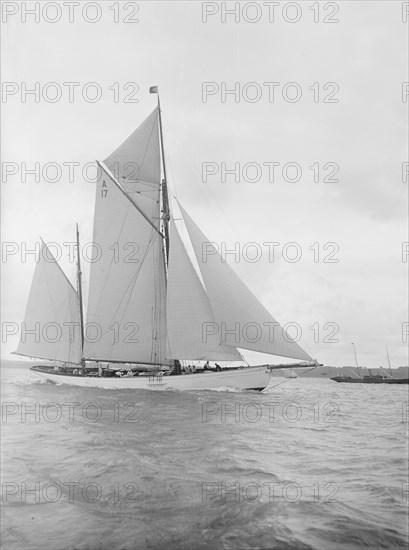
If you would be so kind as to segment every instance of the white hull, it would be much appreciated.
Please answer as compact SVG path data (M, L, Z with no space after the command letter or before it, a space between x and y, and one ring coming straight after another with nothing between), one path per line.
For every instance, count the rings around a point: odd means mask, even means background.
M157 389L197 390L225 388L248 389L263 389L269 384L270 375L264 366L230 371L199 373L175 376L151 377L144 376L126 377L115 377L109 378L99 377L66 375L34 370L35 374L57 384L65 384L83 387L114 389Z

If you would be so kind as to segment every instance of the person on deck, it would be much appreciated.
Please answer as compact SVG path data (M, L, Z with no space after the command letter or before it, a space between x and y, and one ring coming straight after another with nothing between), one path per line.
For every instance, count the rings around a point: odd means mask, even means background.
M174 367L172 373L174 375L181 375L181 364L179 360L174 360Z

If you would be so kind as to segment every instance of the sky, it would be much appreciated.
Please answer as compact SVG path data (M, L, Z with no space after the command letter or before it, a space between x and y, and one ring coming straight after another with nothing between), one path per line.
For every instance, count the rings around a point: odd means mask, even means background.
M149 86L159 85L170 189L206 235L222 249L236 249L237 255L226 256L240 277L281 324L296 323L302 332L301 345L322 363L338 366L355 364L351 342L355 343L360 366L386 366L386 344L394 367L407 365L407 258L404 253L407 240L407 180L402 174L407 157L407 100L401 93L408 79L407 30L401 2L363 1L278 3L239 3L234 15L235 2L103 2L60 3L39 1L35 16L24 12L35 8L35 2L3 2L2 69L3 90L2 117L2 358L11 358L20 334L4 335L6 325L22 322L35 264L35 254L24 255L43 239L61 244L61 265L72 281L76 270L63 243L75 240L75 222L79 223L82 243L91 243L95 186L83 172L84 166L110 154L155 107L156 96L148 94ZM39 177L23 171L36 165L41 169ZM268 357L249 354L250 362L268 361ZM38 83L39 97L24 94ZM274 259L265 243L276 243ZM86 286L90 264L83 261ZM76 163L72 178L66 163ZM237 176L222 171L237 168ZM261 257L252 262L251 250Z

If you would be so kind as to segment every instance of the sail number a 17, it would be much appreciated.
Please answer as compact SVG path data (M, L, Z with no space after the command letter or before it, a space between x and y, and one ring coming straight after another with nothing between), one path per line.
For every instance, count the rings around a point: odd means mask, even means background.
M105 181L104 179L101 190L101 194L102 198L106 198L108 193L107 186Z

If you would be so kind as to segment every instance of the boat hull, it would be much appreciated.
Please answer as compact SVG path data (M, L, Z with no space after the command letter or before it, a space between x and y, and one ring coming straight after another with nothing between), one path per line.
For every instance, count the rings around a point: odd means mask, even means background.
M335 377L330 379L337 382L346 383L354 383L377 384L409 384L409 379L402 379L384 378L370 377L362 379L358 378L340 377Z
M247 368L227 371L198 373L175 376L158 376L110 377L85 376L66 374L56 372L51 368L34 366L30 370L39 376L57 384L66 384L74 386L113 389L142 389L163 390L167 389L186 390L206 390L225 388L235 388L241 390L262 390L270 383L270 373L263 367Z

